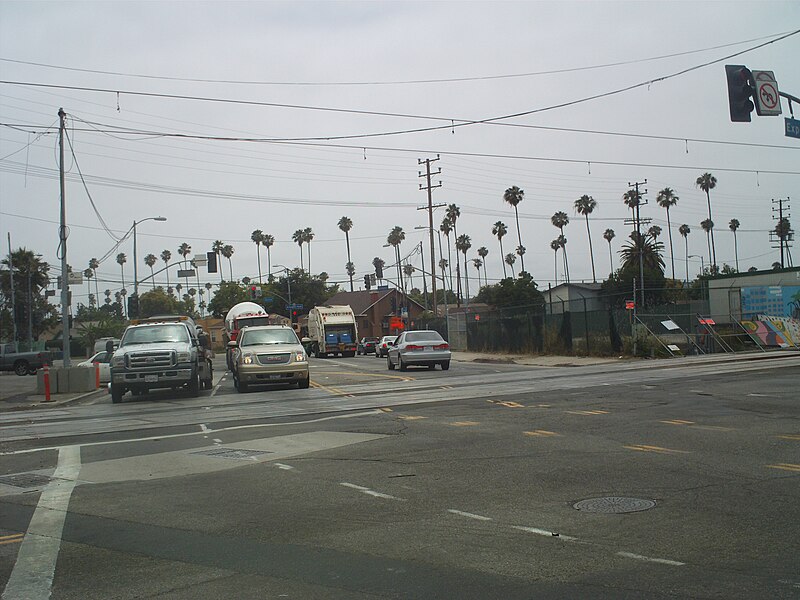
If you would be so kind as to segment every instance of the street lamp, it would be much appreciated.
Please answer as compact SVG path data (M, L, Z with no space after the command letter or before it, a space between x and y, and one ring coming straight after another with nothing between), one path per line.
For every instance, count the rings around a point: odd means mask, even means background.
M167 218L162 216L157 216L155 217L149 217L138 221L134 220L132 228L133 232L133 251L134 273L134 294L136 298L136 302L138 303L138 272L137 249L137 224L150 220L163 222L167 220Z
M704 257L701 255L688 255L688 258L700 258L701 260L701 275L704 274L705 269L704 268Z

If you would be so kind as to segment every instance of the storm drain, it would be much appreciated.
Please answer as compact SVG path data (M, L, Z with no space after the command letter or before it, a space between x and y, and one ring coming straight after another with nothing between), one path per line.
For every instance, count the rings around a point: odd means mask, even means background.
M0 484L8 485L20 488L32 488L44 486L52 481L51 477L39 474L31 473L21 473L19 474L15 474L3 476L0 476Z
M572 506L579 511L595 513L614 514L637 512L648 510L656 506L656 502L651 500L626 497L600 497L579 501Z
M273 453L268 451L228 448L220 447L222 448L216 448L194 452L190 453L192 454L240 460L249 460L264 455Z

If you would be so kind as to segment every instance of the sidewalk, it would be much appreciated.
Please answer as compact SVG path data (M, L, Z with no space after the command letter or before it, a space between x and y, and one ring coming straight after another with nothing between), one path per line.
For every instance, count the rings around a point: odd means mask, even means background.
M452 360L459 362L468 362L523 365L549 367L569 367L608 364L634 360L629 358L587 357L574 356L540 355L507 354L501 353L483 353L459 351L452 351Z
M51 394L51 402L45 402L45 396L36 394L35 385L35 380L32 392L19 392L11 395L4 393L0 396L0 413L4 412L44 408L50 408L68 405L81 399L97 394L107 394L106 386L101 384L101 388L89 392L85 392L61 394Z

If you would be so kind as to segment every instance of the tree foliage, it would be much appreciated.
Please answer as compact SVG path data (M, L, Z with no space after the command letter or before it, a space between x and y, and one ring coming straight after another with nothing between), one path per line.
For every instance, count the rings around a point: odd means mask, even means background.
M523 272L516 278L506 278L495 284L482 287L473 301L481 302L500 308L518 306L544 305L544 298L533 278L527 272Z

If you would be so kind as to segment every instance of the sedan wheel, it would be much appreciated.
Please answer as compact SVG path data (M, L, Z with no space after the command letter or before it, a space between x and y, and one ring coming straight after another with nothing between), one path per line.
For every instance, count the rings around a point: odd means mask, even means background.
M395 370L395 366L392 362L390 356L387 355L387 366L389 370Z

